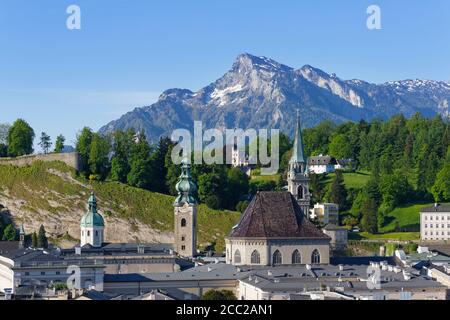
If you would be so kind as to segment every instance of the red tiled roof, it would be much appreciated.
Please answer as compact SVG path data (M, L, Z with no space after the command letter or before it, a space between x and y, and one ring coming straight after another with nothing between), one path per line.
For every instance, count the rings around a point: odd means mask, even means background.
M246 210L243 214L238 224L231 232L229 237L234 237L275 238L311 238L330 239L320 230L303 214L302 210L296 201L289 192L259 192L253 199Z

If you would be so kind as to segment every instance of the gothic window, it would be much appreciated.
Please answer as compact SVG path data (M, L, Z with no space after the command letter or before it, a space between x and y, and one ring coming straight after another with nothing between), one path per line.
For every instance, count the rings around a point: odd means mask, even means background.
M320 252L319 254L318 250L314 250L312 254L311 259L312 264L319 264L320 262Z
M295 250L292 255L292 264L301 264L301 256L299 251L297 250Z
M298 199L303 199L304 197L303 187L301 186L299 186L298 189L297 196L298 194Z
M182 245L181 248L182 251L186 250L186 249L185 245Z
M181 227L186 227L187 221L186 223L186 219L183 218L181 221Z
M278 250L276 250L273 255L273 265L278 265L282 264L282 256L280 251Z
M95 236L98 237L98 231L96 229L95 234Z
M241 263L241 255L239 250L236 250L234 256L234 262L237 263Z
M90 235L90 231L88 229L87 234L88 238Z
M251 255L251 263L254 264L260 264L260 255L258 251L256 250L254 250Z

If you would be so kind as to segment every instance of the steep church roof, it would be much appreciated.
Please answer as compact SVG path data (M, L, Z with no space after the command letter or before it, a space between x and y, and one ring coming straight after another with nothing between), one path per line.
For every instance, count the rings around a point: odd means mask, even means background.
M298 110L297 112L297 121L295 134L295 138L292 156L290 162L291 163L306 163L306 158L303 144L301 127L300 120L300 115Z
M328 239L330 238L317 228L303 213L297 202L289 192L259 192L253 199L246 210L243 214L238 224L231 232L229 237L246 238L307 238Z

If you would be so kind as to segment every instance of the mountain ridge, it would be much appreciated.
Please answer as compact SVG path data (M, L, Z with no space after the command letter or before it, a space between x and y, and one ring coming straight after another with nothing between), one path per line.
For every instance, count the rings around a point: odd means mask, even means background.
M135 109L102 127L99 131L103 133L132 128L137 129L144 129L150 141L154 141L164 135L170 136L172 130L180 128L192 130L194 120L202 120L205 128L256 128L278 128L292 136L295 124L295 109L301 109L303 127L311 127L324 120L330 120L336 122L367 120L378 118L385 119L393 115L401 113L408 117L418 112L428 117L437 115L450 116L450 81L442 81L411 79L375 84L358 79L344 80L333 74L329 74L322 70L306 64L298 70L266 57L245 53L238 56L231 68L220 78L195 92L188 89L175 88L166 90L162 93L156 103Z

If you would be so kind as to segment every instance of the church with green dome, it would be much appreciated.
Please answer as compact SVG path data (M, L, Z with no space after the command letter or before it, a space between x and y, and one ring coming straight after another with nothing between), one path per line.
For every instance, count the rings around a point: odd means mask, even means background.
M105 225L103 217L97 212L97 200L94 192L92 192L88 201L88 210L83 216L81 220L80 226L81 230L81 246L87 245L91 245L93 247L101 247L104 241L104 229Z

